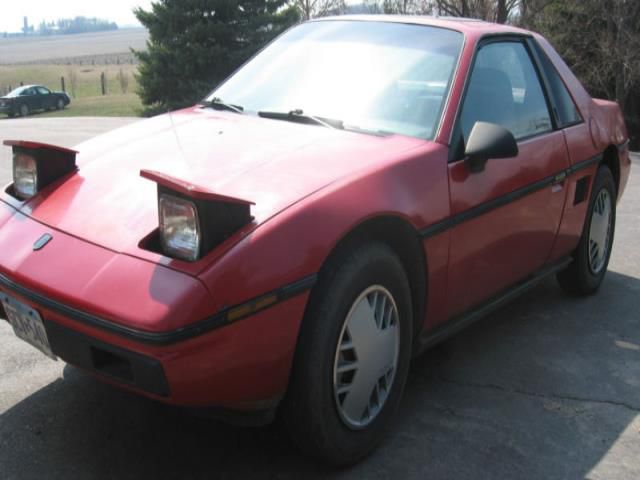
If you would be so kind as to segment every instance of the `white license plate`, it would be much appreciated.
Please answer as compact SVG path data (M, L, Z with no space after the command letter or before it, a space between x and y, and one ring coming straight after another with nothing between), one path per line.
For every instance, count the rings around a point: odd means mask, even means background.
M8 319L12 326L16 336L30 344L51 358L57 360L51 349L45 328L41 317L38 312L19 301L5 294L0 293L0 298Z

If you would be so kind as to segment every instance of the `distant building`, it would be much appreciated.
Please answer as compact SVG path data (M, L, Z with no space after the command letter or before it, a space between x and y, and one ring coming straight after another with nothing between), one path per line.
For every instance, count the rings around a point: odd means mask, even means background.
M26 15L23 19L23 32L26 36L28 34L30 29L29 28L28 18Z

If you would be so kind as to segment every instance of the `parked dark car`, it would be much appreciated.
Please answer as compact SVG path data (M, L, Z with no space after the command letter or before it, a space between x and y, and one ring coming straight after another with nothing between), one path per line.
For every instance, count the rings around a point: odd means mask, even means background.
M44 86L34 85L29 85L17 88L5 96L0 98L0 113L6 113L9 117L20 116L24 117L35 111L42 110L44 111L57 109L61 110L70 104L70 98L65 92L53 92Z

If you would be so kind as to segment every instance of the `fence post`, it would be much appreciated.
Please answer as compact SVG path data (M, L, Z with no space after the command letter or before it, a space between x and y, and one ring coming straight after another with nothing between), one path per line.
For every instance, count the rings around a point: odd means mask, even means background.
M106 96L106 87L105 74L103 71L101 74L101 87L103 97L105 94Z
M65 83L65 79L63 75L61 78L61 84L62 92L66 93Z

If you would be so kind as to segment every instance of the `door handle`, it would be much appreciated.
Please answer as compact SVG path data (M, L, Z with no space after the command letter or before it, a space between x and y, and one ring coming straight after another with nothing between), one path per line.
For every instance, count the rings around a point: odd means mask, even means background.
M556 185L562 183L567 177L567 173L564 171L559 173L554 176L553 185Z

